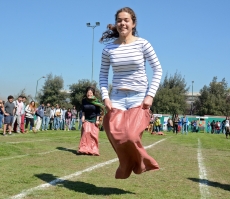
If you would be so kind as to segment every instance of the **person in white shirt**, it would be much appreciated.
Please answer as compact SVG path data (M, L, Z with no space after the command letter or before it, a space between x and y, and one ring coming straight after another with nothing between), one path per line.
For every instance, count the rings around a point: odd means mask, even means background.
M62 110L58 104L57 104L55 109L54 112L54 130L59 130L60 128L60 122L62 118Z
M120 164L115 177L121 179L128 178L132 171L137 174L139 174L148 170L155 170L159 169L157 162L147 154L141 143L141 134L149 123L150 119L149 113L149 109L152 105L154 97L159 86L162 75L162 70L161 65L151 44L146 40L137 36L136 25L137 22L136 15L131 8L126 7L117 11L115 18L115 25L108 24L108 30L104 32L100 41L104 43L110 41L112 41L105 46L102 52L101 68L100 71L99 80L102 97L108 113L105 116L103 125L109 139L119 158ZM110 97L108 93L108 75L110 66L112 66L113 71L112 90ZM146 71L146 60L152 69L153 73L151 84L149 86Z
M21 119L23 114L24 116L25 109L23 101L22 103L23 96L19 96L17 100L13 102L15 104L16 110L14 117L13 124L12 122L12 127L13 127L15 132L20 133L21 129L20 130L21 124Z
M227 140L229 138L230 132L230 122L229 117L226 117L225 124L225 133Z

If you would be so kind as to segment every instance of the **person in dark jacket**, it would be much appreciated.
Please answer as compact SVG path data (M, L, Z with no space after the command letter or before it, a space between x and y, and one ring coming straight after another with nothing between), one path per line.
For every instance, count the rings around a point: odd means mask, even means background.
M95 96L95 89L92 87L87 87L84 98L83 97L82 104L82 122L81 139L80 141L78 153L93 155L99 155L98 141L99 129L99 128L100 106L104 106L103 105L99 103Z

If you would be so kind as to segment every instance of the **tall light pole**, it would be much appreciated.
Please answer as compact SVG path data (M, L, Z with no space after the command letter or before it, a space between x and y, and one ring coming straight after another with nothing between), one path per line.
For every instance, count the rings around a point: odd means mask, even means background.
M93 29L93 33L92 48L92 71L91 82L93 79L93 62L94 48L94 31L95 27L100 26L100 22L96 22L96 25L91 25L90 23L86 23L87 27L91 27Z
M37 80L36 88L35 99L36 101L37 89L38 85L38 81L43 78L45 78L45 76L43 76Z
M191 110L191 116L193 113L193 99L194 101L193 96L193 85L194 81L192 81L192 97Z

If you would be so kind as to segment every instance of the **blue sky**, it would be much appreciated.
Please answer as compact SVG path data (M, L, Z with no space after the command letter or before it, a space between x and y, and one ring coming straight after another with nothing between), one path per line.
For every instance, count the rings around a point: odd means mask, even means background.
M0 67L1 71L0 86L0 97L5 98L10 94L16 95L20 90L25 89L28 94L35 94L37 79L50 73L63 77L65 86L64 88L68 90L68 85L78 82L79 79L91 79L92 57L92 29L85 26L87 22L94 24L98 21L102 24L95 28L94 37L94 80L98 81L101 58L101 53L104 45L99 43L98 41L103 31L106 30L106 25L115 21L114 16L117 10L128 5L136 12L137 18L137 29L140 37L147 39L153 46L161 63L163 70L163 79L166 74L173 75L177 70L185 79L189 87L194 80L194 92L198 92L204 85L208 85L214 76L217 76L219 80L226 78L230 86L229 76L230 70L230 0L160 0L118 0L114 1L100 0L0 0ZM148 78L151 79L152 73L149 65L147 65ZM38 90L44 84L44 78L39 81ZM110 73L110 83L112 78L112 70Z

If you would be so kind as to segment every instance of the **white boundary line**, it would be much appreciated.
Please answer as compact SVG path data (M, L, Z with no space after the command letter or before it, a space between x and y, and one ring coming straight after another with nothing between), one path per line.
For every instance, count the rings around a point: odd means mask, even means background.
M199 171L199 185L201 197L202 199L209 198L210 194L208 189L208 185L207 178L206 169L204 165L203 160L201 149L201 142L199 138L198 139L198 146L197 155Z
M49 141L52 139L42 139L40 140L31 140L25 141L11 142L5 142L3 143L10 144L15 144L25 143L29 142L27 143L32 142L38 142Z
M86 172L89 172L95 169L103 167L106 165L112 164L114 162L118 161L118 158L115 158L108 161L101 163L98 164L94 166L88 168L81 171L76 172L67 176L61 177L49 182L49 183L42 184L36 187L32 188L29 189L21 192L21 193L11 197L11 199L20 199L33 192L34 191L39 190L50 187L51 186L56 186L57 183L60 183L64 181L80 175ZM164 138L148 146L147 146L143 148L148 149L156 145L161 142L166 140L168 138Z
M20 158L32 155L42 155L47 154L58 151L61 151L63 150L55 149L55 150L44 152L31 154L27 154L16 156L5 158L1 158L0 161L5 160L13 159L16 158ZM62 151L65 151L67 151L71 149L75 149L76 147L72 148L71 148L64 150Z

